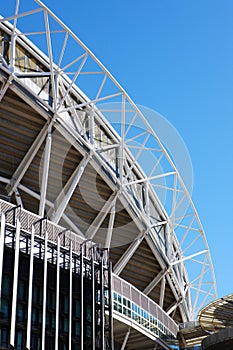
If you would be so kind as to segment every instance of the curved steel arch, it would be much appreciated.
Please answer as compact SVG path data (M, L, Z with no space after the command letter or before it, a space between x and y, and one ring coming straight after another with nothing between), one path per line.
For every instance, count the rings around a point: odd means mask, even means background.
M179 306L184 320L191 320L196 316L200 308L216 296L216 283L208 246L202 225L189 193L170 155L143 114L112 75L87 47L41 1L37 0L38 7L27 12L19 13L20 0L17 0L15 12L12 16L0 19L0 25L11 37L9 58L0 55L0 67L7 77L1 85L0 100L13 82L30 92L35 100L35 105L48 120L31 150L11 179L1 178L7 185L8 194L17 192L19 188L39 198L39 214L43 215L46 202L50 207L50 217L56 223L65 216L64 212L86 166L90 164L99 172L114 193L105 204L103 210L105 214L96 218L86 233L80 231L78 227L72 227L76 232L90 238L94 237L105 217L109 214L109 231L105 243L109 248L115 213L114 206L118 197L125 207L129 204L128 210L141 231L114 267L114 272L119 275L141 242L144 237L161 265L161 275L157 277L145 288L144 293L149 294L152 288L165 277L175 296L177 302L167 311L169 315ZM85 156L66 185L67 196L57 198L56 207L46 199L48 168L52 140L51 135L51 127L56 127L72 144L75 139L82 145L74 145ZM41 194L37 195L22 185L21 180L39 146L46 139L45 158L41 187ZM36 71L24 71L19 64L20 60L17 51L17 43L26 49L42 66ZM44 28L34 28L36 21L32 22L32 28L27 29L28 17L36 18L42 15ZM157 188L165 190L169 195L163 204ZM144 159L154 164L150 169L140 167ZM42 89L37 87L39 81L47 78L47 88ZM111 126L107 118L110 111L116 118ZM111 110L104 110L102 102L111 103ZM34 45L26 37L40 38ZM103 130L105 141L99 140L100 134L99 130ZM43 26L40 20L38 27ZM17 30L18 25L22 32ZM158 230L162 227L162 233Z

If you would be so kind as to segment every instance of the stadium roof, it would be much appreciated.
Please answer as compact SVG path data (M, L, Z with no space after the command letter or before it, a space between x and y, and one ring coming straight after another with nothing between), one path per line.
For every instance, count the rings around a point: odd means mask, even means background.
M200 308L216 296L216 283L210 253L202 225L189 193L168 151L144 115L116 80L88 48L39 0L35 8L24 13L15 12L11 17L0 19L0 35L4 44L0 49L0 108L1 126L0 179L2 190L12 201L41 216L46 215L54 222L70 228L80 236L96 241L109 249L114 273L134 285L141 291L162 306L165 311L179 322L194 319Z

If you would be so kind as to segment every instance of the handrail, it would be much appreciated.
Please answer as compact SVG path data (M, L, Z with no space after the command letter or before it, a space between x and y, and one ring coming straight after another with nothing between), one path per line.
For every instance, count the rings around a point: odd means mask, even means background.
M113 297L113 311L121 314L125 317L135 322L147 330L153 333L157 337L164 335L176 337L178 332L178 325L159 305L128 282L116 275L112 273Z

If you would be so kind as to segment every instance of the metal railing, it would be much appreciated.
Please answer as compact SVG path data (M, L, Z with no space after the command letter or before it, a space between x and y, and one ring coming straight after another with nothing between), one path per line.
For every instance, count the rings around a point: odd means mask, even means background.
M121 314L150 332L157 337L165 335L176 337L178 330L178 325L166 314L162 308L132 285L114 274L113 275L112 279L113 307L113 311ZM20 224L21 230L30 233L33 225L35 231L35 235L40 236L45 229L48 234L48 240L52 242L57 242L58 237L62 236L61 241L61 245L68 248L67 241L72 241L72 250L77 253L80 253L80 246L84 240L80 237L68 230L67 232L64 228L45 219L43 221L40 216L18 207L11 203L1 200L0 201L0 214L5 213L7 223L14 225L16 219L20 219Z
M85 240L81 237L69 230L65 230L64 227L58 225L46 219L42 222L40 216L28 211L24 209L20 209L20 211L14 211L10 209L16 208L14 204L4 201L0 199L0 214L3 213L10 212L7 216L7 222L13 224L15 219L20 217L21 230L26 232L31 233L32 227L34 225L35 235L40 236L42 232L46 229L48 236L48 240L53 242L57 242L58 237L62 235L62 240L61 245L67 248L72 240L72 250L75 252L80 253L80 244Z
M112 276L113 281L112 285L113 293L113 307L114 313L120 314L125 317L131 321L135 324L139 325L157 337L166 336L171 336L176 337L178 330L178 326L174 320L166 314L166 312L156 303L140 291L135 287L118 276L114 274Z

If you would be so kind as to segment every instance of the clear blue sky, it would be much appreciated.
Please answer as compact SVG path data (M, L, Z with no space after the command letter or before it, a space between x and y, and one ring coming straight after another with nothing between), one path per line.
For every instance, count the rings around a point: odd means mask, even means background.
M193 200L205 229L215 269L219 297L233 292L233 227L232 223L233 213L233 4L232 0L147 0L143 2L138 0L105 0L99 1L55 0L44 0L45 4L75 32L105 65L126 90L135 103L154 109L170 121L182 136L190 153L194 170L194 183ZM1 0L0 4L9 5L9 1Z

